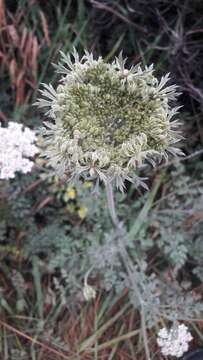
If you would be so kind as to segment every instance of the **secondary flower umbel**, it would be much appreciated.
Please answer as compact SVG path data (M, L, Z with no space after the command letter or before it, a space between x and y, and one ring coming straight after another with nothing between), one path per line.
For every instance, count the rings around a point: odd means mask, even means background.
M0 127L0 179L5 179L14 178L17 171L19 171L23 173L27 173L31 171L33 163L29 158L34 156L38 151L37 147L34 144L36 137L34 131L30 130L29 128L25 127L23 131L23 125L13 122L9 122L8 127L4 128Z
M38 100L39 107L48 107L48 115L52 118L52 122L46 122L42 133L44 141L44 154L48 159L51 166L57 170L58 174L68 173L74 177L79 176L90 177L100 179L106 182L115 180L118 188L122 189L124 185L124 180L136 181L135 169L142 165L145 160L154 164L153 158L163 156L167 159L167 152L180 155L181 151L173 146L181 138L176 129L178 121L170 121L177 112L179 107L171 108L170 103L177 98L176 85L165 86L169 79L169 74L165 75L159 82L153 73L153 65L142 69L139 65L133 66L129 69L125 68L126 61L121 54L111 63L106 63L100 56L96 61L88 51L80 60L78 54L74 50L72 63L71 56L62 54L62 60L56 67L57 71L64 75L56 90L50 85L43 84L45 89L41 91L43 98Z
M184 353L188 351L189 347L189 343L193 338L188 329L184 324L178 324L177 326L173 327L169 330L165 328L163 328L159 331L158 335L157 342L161 349L162 354L165 356L174 356L178 358L182 356Z

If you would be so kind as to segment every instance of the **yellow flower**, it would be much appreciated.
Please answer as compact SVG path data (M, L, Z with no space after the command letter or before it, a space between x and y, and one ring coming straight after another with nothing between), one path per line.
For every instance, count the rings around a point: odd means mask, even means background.
M81 206L78 211L78 214L81 219L84 219L86 216L88 209L86 207L82 206Z
M64 193L63 199L64 201L68 201L70 199L72 200L76 198L76 191L74 187L68 187L66 190L65 195Z
M92 183L91 181L85 181L83 185L85 189L86 188L91 188L93 184Z

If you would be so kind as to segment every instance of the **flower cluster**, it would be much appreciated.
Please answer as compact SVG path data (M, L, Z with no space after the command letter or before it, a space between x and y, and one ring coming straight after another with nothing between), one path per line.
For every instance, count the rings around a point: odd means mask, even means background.
M7 179L15 177L15 172L18 171L25 173L30 172L34 162L29 159L29 158L34 156L38 151L37 147L34 144L36 137L34 132L28 128L23 128L22 124L20 124L10 121L7 128L0 127L0 179Z
M96 291L92 286L88 284L87 280L88 280L89 273L90 273L93 267L91 268L90 268L88 272L86 274L84 280L83 295L86 301L90 301L91 299L95 299L96 297Z
M169 330L165 328L163 328L159 331L157 341L158 344L161 349L162 354L165 356L173 356L178 358L182 356L185 352L187 352L189 347L189 343L193 338L188 329L184 324L179 324L178 326L174 327Z
M95 299L96 295L96 290L91 286L86 283L83 289L83 294L86 301L91 301L89 300Z
M71 56L62 54L62 61L55 66L58 72L64 74L56 90L50 85L43 84L45 89L41 91L43 98L39 99L36 104L40 107L49 107L47 114L51 117L52 121L46 122L42 132L42 137L44 144L43 154L49 161L49 165L56 169L59 175L66 173L74 177L81 176L100 179L105 182L115 180L117 187L122 190L125 179L136 182L135 170L146 160L154 164L153 158L167 157L168 152L178 156L182 152L173 145L181 139L176 129L178 125L178 120L171 121L172 117L178 112L179 107L171 108L171 102L177 98L176 85L165 86L169 79L169 73L158 81L153 72L153 65L143 68L139 65L133 66L129 69L125 68L126 62L121 53L112 63L106 63L100 56L96 61L88 51L80 60L78 53L74 50L72 62Z

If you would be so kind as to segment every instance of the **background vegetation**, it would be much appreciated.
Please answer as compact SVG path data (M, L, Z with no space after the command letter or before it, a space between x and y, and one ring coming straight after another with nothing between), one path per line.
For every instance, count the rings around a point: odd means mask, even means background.
M75 47L82 54L84 47L109 61L122 50L130 65L139 62L146 64L154 63L157 76L171 71L172 82L179 85L182 92L178 102L184 107L181 112L182 130L185 140L182 145L187 157L181 161L173 160L167 164L161 164L156 170L146 169L142 175L148 176L150 192L140 191L128 183L126 194L117 194L118 211L120 216L126 223L128 247L136 268L140 291L146 301L146 320L149 348L153 359L162 359L156 344L156 335L159 328L177 316L189 322L195 339L192 346L202 344L202 330L203 232L203 184L201 155L203 139L202 116L203 97L202 88L203 81L202 66L203 44L203 2L199 0L60 0L18 0L0 0L0 77L1 81L0 120L5 126L8 121L20 122L34 129L39 127L45 117L32 105L36 99L41 82L56 84L57 80L52 64L58 60L60 49L67 53ZM31 175L18 176L10 182L0 181L0 352L2 360L29 359L43 360L54 359L145 359L140 316L123 270L115 255L114 235L106 206L105 195L103 191L91 198L91 183L66 184L52 176L41 159L36 159L36 167ZM93 268L88 280L97 290L96 300L86 303L82 292L85 273Z

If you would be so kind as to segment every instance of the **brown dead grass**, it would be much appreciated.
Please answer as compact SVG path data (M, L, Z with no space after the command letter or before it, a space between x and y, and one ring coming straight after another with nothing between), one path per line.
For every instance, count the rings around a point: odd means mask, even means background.
M43 37L39 40L33 29L31 32L26 26L24 20L25 15L25 10L19 10L14 14L8 11L5 6L4 0L0 0L0 73L5 72L8 74L10 81L10 85L13 96L15 100L15 105L18 106L28 103L31 97L33 91L36 87L37 83L36 84L38 69L38 58L41 48L45 45L50 46L51 45L46 17L42 10L40 11L39 16L41 20L41 24L43 35Z

